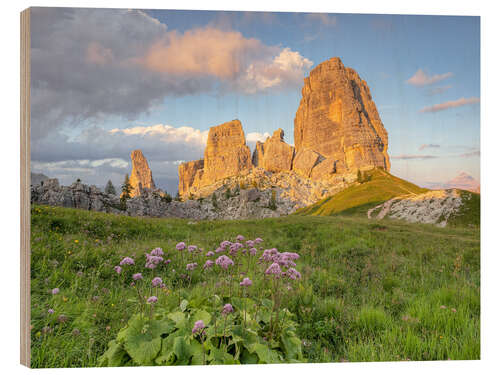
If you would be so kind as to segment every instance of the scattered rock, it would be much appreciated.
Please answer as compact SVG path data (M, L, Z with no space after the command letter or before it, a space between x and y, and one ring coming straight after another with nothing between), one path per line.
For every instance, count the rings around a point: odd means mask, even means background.
M264 144L263 167L266 170L272 172L279 172L291 170L293 157L294 157L294 148L283 141L284 136L284 132L281 128L274 132L272 136L266 140Z

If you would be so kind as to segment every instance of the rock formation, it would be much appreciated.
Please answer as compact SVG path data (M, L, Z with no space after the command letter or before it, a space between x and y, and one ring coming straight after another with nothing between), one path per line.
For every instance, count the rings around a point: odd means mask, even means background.
M298 152L295 156L293 163L293 171L305 177L310 177L313 169L323 158L320 154L316 152L309 149L305 149Z
M295 146L288 145L284 140L284 131L278 128L265 142L257 142L251 158L240 121L236 120L211 128L209 134L203 160L185 163L179 166L179 194L184 199L191 197L207 197L233 180L239 180L242 185L256 186L267 185L263 181L276 180L274 187L280 186L285 194L295 200L298 196L303 203L323 198L355 181L358 170L366 170L381 167L389 172L390 166L389 157L387 153L388 135L381 121L367 85L353 69L344 67L339 58L333 58L318 65L304 81L301 101L295 117L294 134ZM303 189L299 184L305 184L308 188ZM248 174L250 178L239 178Z
M131 152L132 167L132 171L130 177L130 183L132 188L131 197L140 196L145 189L154 190L156 189L151 170L150 169L148 163L141 150L135 150Z
M179 192L180 196L186 197L204 187L212 185L217 182L229 177L248 172L252 169L252 157L251 152L246 143L245 137L240 120L234 120L210 128L203 159L196 161L182 163L179 167Z
M199 187L203 174L204 161L203 159L197 160L183 163L179 165L178 169L179 177L179 195L183 196L189 193L189 189L194 186Z
M463 205L463 201L461 193L456 189L450 189L446 190L433 190L420 194L411 194L393 198L367 211L367 215L369 219L382 219L386 217L393 219L403 220L414 223L418 223L435 224L442 227L446 226L448 221L453 215L457 214Z
M254 167L259 167L263 168L264 166L264 143L257 141L256 144L254 152L253 151L252 162Z
M302 98L294 122L294 144L297 152L309 149L315 151L323 156L343 163L347 171L352 173L360 169L366 169L380 166L389 172L390 166L389 157L387 153L388 141L388 135L381 121L367 85L353 69L345 67L339 58L333 58L320 64L310 72L309 77L305 78L302 90ZM328 167L332 164L330 160Z
M252 167L251 151L247 146L242 126L240 120L234 120L210 128L204 155L204 164L202 181L202 185L209 185L214 182L228 177L236 175L243 171L249 171Z
M293 156L294 158L294 148L283 141L284 133L283 129L278 129L273 133L272 137L268 138L264 143L263 164L264 169L271 172L291 171Z

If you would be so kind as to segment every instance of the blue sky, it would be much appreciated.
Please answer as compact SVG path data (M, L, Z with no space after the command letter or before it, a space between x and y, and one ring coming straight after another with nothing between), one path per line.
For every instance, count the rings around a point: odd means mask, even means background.
M32 109L32 126L44 129L31 137L35 144L32 169L58 176L64 181L83 173L92 183L104 185L106 171L116 184L130 164L125 150L116 145L96 144L96 133L106 138L112 129L126 130L112 133L128 140L118 142L133 145L132 137L139 137L138 148L146 138L164 134L144 131L157 123L176 128L189 127L199 136L190 152L183 154L181 145L157 142L144 155L151 154L153 174L168 191L175 189L175 172L178 161L202 156L202 141L209 127L237 118L241 120L246 134L255 133L256 139L279 128L284 128L286 141L293 144L293 121L300 99L301 80L314 66L334 56L340 57L345 65L354 68L368 84L384 125L388 131L392 173L421 185L448 181L463 171L479 179L480 101L480 17L333 14L160 11L129 12L93 10L85 13L69 9L65 14L58 11L39 13L39 41L31 42L40 53L34 60L32 96L39 96L40 108L51 98L66 90L62 103L65 107L50 114ZM225 74L223 68L228 66L222 57L215 65L190 66L192 55L201 51L210 58L232 45L243 57L233 75ZM53 55L68 56L76 47L87 52L85 56L58 62L59 70L50 71L45 68ZM295 63L286 71L280 71L275 78L268 68L278 55ZM45 152L50 145L49 139L65 142L68 152ZM65 22L66 36L55 27L43 28L48 23ZM252 64L256 72L253 82L244 74ZM75 75L75 64L81 64L83 71L81 81ZM179 61L177 65L157 62L166 60ZM164 53L154 57L153 50ZM36 26L37 13L33 17Z

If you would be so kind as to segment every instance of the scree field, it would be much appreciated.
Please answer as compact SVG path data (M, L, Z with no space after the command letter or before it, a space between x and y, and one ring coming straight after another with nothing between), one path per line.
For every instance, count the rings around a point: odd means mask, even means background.
M436 360L480 359L480 233L478 225L458 225L445 228L386 220L370 221L361 216L292 216L276 219L198 222L176 219L134 218L80 210L34 205L31 212L31 342L33 367L75 367L123 365L295 362ZM234 242L239 235L250 241L260 237L264 242L251 244L258 254L251 255L247 252L231 257L236 263L227 270L217 264L204 268L205 262L228 252L206 256L207 252L217 250L223 240ZM293 260L301 276L276 281L262 259L265 248L297 254L301 257ZM161 247L162 263L150 268L145 267L152 250ZM253 285L239 286L245 277L252 279ZM161 286L152 286L153 277L161 278ZM183 241L187 248L181 251L175 248ZM126 257L133 259L134 265L121 261ZM192 326L193 319L207 327ZM188 245L196 245L196 250L188 251ZM157 321L165 324L155 329ZM145 300L154 295L158 300ZM139 332L131 332L139 324ZM141 279L132 275L141 273Z

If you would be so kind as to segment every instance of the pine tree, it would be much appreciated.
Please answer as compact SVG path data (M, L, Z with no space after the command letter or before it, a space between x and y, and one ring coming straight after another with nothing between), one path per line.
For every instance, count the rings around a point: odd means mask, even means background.
M122 192L120 198L121 203L123 208L127 207L126 206L126 200L131 198L132 187L130 183L128 174L126 174L125 177L124 181L122 185Z
M116 191L114 185L113 185L111 180L108 180L108 181L105 187L105 193L108 194L112 195L116 195Z

